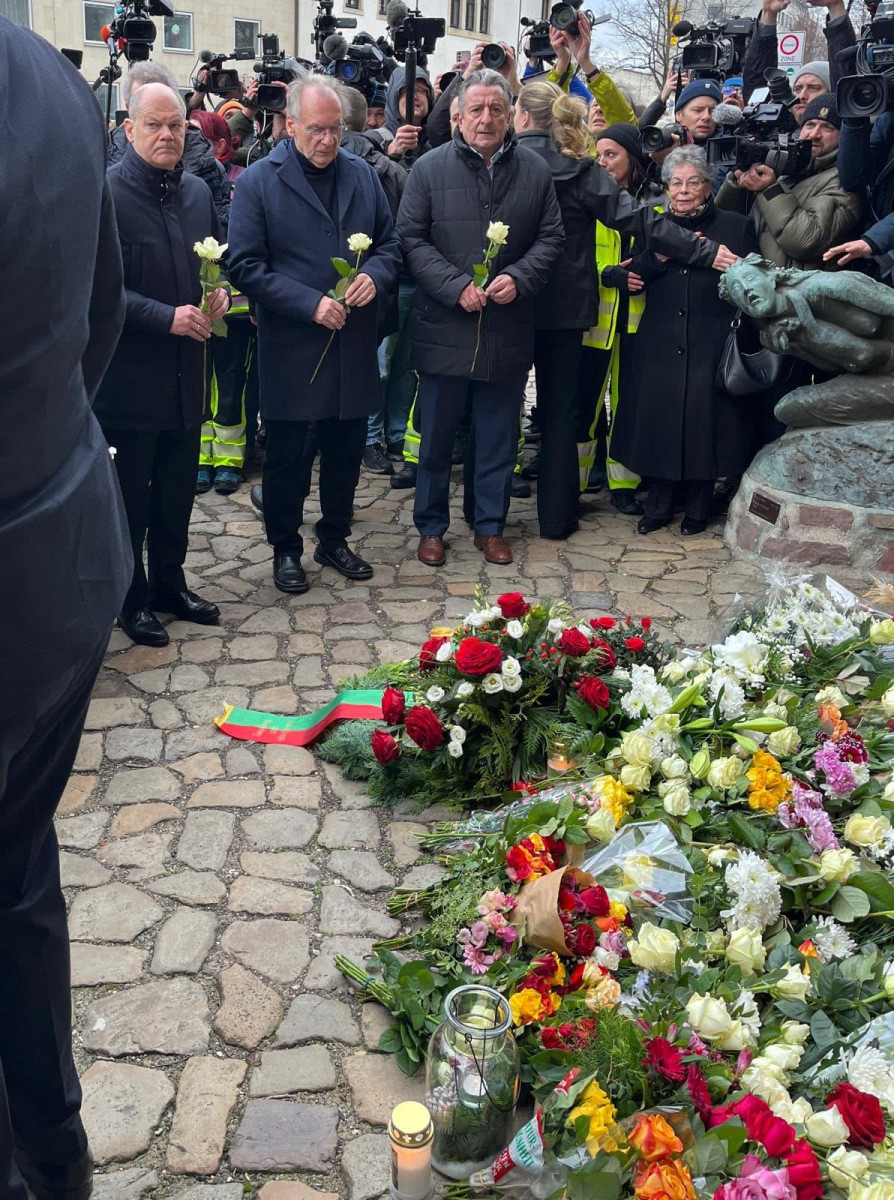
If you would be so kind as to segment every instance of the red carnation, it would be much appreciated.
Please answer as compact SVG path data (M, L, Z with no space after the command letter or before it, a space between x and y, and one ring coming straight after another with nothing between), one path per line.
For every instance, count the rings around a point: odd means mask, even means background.
M422 646L419 657L419 667L421 671L431 671L438 665L436 657L436 653L440 646L449 640L447 637L441 636L429 638Z
M590 641L579 629L575 627L562 631L557 640L556 644L561 653L573 658L582 657L590 648Z
M877 1098L846 1082L837 1085L827 1097L826 1104L836 1106L849 1130L848 1145L871 1150L878 1143L884 1141L886 1135L885 1122L880 1103Z
M591 619L589 623L592 628L609 630L615 627L617 623L615 619L608 616L603 616L601 617Z
M388 725L397 725L403 722L405 711L405 697L404 692L389 685L383 692L381 708L384 720Z
M497 599L497 604L501 611L502 615L506 619L521 618L529 613L531 606L526 602L522 593L518 592L502 594Z
M805 1139L798 1139L790 1151L785 1158L790 1184L796 1188L798 1200L822 1200L824 1193L824 1185L815 1152Z
M540 1035L542 1046L547 1050L566 1050L560 1031L553 1027L547 1026L540 1029Z
M594 638L591 642L591 650L598 651L597 662L597 669L604 673L613 670L617 664L617 657L611 645L604 641Z
M641 626L644 630L648 631L652 624L652 619L648 617L643 617L640 621Z
M596 935L594 929L589 924L581 923L575 927L573 935L574 951L578 957L589 957L594 951L596 944Z
M654 1037L647 1042L645 1046L647 1057L643 1060L643 1064L649 1067L665 1079L674 1082L681 1082L686 1074L686 1069L683 1063L681 1052L666 1039L661 1037Z
M498 670L502 661L502 653L498 645L486 642L474 637L468 637L461 642L456 650L455 659L456 667L462 674L472 676L483 676Z
M601 917L610 915L610 901L605 888L600 885L595 885L585 888L580 892L579 899L584 911L590 916L597 916Z
M381 765L398 760L401 754L401 747L393 735L383 730L377 729L371 734L371 744L374 756Z
M608 709L610 702L610 698L608 688L600 678L593 676L585 676L578 680L575 686L575 690L580 698L593 709Z
M629 651L635 653L643 650L646 644L643 638L637 636L633 636L625 639L625 645Z
M407 712L405 722L406 733L422 750L433 750L444 741L444 731L441 721L431 709L417 704Z

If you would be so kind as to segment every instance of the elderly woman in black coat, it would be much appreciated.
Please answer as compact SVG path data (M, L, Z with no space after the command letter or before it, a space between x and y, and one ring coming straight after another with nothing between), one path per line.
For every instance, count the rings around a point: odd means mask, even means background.
M708 525L715 479L742 473L753 456L755 432L753 410L747 399L735 398L717 390L714 378L735 311L718 294L719 274L707 268L663 259L659 254L644 253L635 257L630 267L646 282L647 304L637 335L628 404L619 407L612 436L612 456L651 481L638 531L645 535L671 523L679 490L684 498L683 534L701 533ZM714 173L701 147L687 146L674 150L662 163L662 177L668 196L668 212L677 225L723 244L741 257L758 248L752 223L738 214L716 211L711 195Z

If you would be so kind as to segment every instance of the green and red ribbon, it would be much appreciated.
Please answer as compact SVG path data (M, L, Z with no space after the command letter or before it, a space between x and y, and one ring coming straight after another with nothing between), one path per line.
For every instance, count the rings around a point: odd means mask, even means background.
M306 746L313 742L333 723L340 720L382 720L382 690L345 690L310 714L302 716L286 716L239 708L227 704L222 715L213 722L225 733L234 738L261 743Z

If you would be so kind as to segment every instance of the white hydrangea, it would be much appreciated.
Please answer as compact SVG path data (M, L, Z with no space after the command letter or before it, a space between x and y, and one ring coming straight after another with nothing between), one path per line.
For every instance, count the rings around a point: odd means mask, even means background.
M824 964L836 959L843 959L852 955L856 950L856 944L845 928L831 917L821 917L816 923L817 931L811 939L816 949L818 957Z
M736 899L733 906L721 913L732 929L758 926L762 930L775 922L780 915L782 898L775 871L758 855L751 850L742 850L737 861L728 865L725 870L725 883Z

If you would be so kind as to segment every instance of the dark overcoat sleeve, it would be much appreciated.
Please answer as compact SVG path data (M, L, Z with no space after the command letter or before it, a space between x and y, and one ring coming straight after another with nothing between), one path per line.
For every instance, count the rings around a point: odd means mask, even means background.
M91 404L111 359L123 326L125 317L122 260L110 188L107 179L104 183L96 258L89 309L90 337L81 359L82 372L88 399Z

